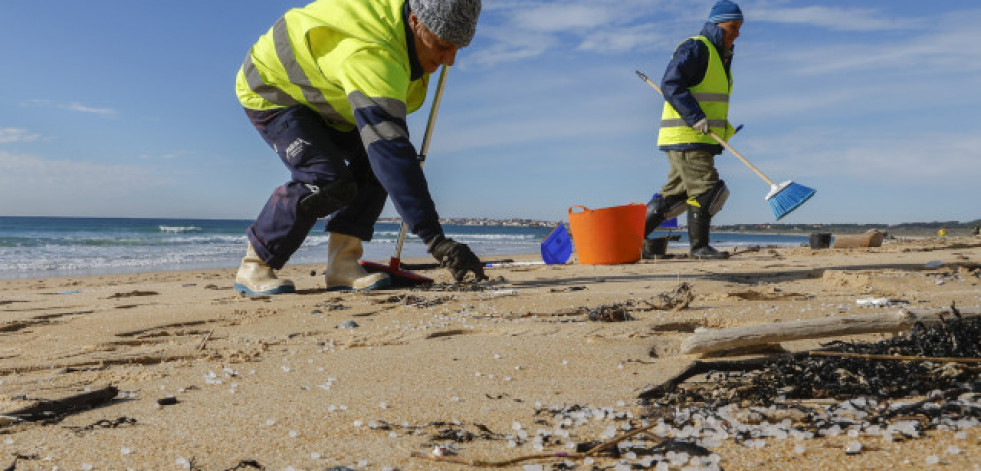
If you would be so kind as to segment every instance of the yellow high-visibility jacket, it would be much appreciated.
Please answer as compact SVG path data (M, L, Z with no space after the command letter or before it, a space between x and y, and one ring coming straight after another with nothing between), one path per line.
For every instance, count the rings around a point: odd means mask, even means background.
M706 45L710 55L706 72L702 81L689 89L706 116L711 130L724 140L728 140L731 130L727 118L732 82L725 70L722 60L716 48L706 36L696 36L689 39L699 40ZM699 132L690 127L670 103L665 100L658 137L658 146L681 144L698 143L719 145L711 136Z
M436 210L418 161L418 155L409 138L406 116L421 107L425 100L429 77L422 69L415 50L415 39L407 23L410 9L408 0L318 0L304 7L289 10L251 49L237 75L236 92L241 104L248 109L265 110L300 105L313 109L333 128L343 132L358 130L375 174L412 232L427 241L443 233Z
M314 2L302 8L291 9L264 35L255 43L237 75L236 92L241 103L247 108L261 110L302 104L315 110L333 127L343 131L350 130L355 126L354 109L376 103L393 112L393 117L404 118L406 113L417 110L424 102L429 75L412 69L406 25L403 16L404 0L332 0Z

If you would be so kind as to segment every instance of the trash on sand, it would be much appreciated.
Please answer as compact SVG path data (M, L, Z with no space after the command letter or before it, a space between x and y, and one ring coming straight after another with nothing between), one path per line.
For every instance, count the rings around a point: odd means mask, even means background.
M508 295L517 294L517 290L513 289L500 289L492 291L491 290L490 294L495 295Z
M619 304L601 305L593 309L588 312L588 318L590 321L613 322L621 322L633 319L629 314L628 307L631 304L625 303L617 303Z
M158 399L157 401L158 405L174 405L178 403L179 402L176 397L175 397L171 395L166 397Z
M877 298L872 297L868 298L862 298L856 300L856 304L861 307L886 307L889 303L889 299L883 297Z
M859 307L868 308L872 308L887 307L907 304L907 302L900 300L891 299L883 297L871 297L867 298L856 299L856 303Z
M348 320L338 325L336 328L341 329L346 329L355 328L359 327L359 324L352 320Z
M547 262L539 261L525 261L523 262L495 262L487 263L483 266L488 267L509 267L524 266L541 265L545 265Z
M848 443L845 449L846 454L859 454L862 452L863 446L860 442L856 441L851 441L853 442Z
M694 298L691 284L682 281L673 291L659 294L654 300L653 305L653 309L678 311L687 308Z

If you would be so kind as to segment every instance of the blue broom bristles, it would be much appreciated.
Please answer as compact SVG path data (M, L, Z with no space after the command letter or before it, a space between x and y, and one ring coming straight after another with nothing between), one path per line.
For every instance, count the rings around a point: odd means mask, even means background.
M817 190L789 181L777 185L773 185L770 192L766 198L777 220L779 220L798 208L815 194Z

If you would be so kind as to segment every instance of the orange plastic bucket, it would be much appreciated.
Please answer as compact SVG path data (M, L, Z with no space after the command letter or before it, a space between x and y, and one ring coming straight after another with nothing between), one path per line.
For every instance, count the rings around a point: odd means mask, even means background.
M641 259L646 211L646 205L640 202L635 202L628 205L611 207L592 210L583 206L573 206L569 208L569 220L573 241L579 262L583 264L619 264L636 262Z

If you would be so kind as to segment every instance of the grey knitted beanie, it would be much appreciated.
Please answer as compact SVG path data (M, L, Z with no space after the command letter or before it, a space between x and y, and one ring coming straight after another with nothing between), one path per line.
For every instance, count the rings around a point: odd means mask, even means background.
M432 32L441 39L448 41L460 47L466 47L471 41L475 33L476 25L481 8L481 0L409 0L411 10L422 22Z

